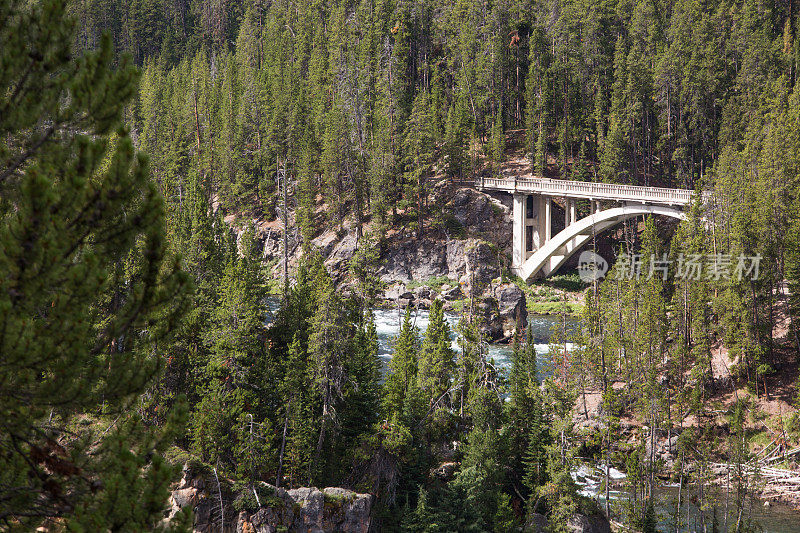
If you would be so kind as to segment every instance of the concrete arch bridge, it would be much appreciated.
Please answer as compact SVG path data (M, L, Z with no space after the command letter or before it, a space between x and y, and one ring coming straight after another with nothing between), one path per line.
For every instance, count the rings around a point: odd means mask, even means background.
M694 191L688 190L536 178L477 178L476 185L479 190L506 192L513 194L513 244L512 271L526 281L537 276L549 276L559 268L593 236L626 220L640 215L653 214L679 219L685 218L683 209L691 203ZM564 229L552 236L552 200L556 196L564 199ZM579 198L590 200L590 215L576 221L576 202Z

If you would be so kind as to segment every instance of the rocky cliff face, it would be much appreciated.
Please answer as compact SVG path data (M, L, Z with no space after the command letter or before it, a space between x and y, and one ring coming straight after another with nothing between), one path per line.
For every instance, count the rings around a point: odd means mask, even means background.
M449 222L428 230L425 236L419 239L398 227L389 231L381 246L381 264L377 273L387 288L383 298L387 305L405 306L410 304L423 309L428 307L433 299L442 298L450 310L458 310L470 305L483 316L486 334L493 340L509 339L516 325L524 326L526 319L525 293L511 283L500 281L501 272L508 264L511 248L511 220L510 195L496 197L468 188L453 190L440 189L438 202L444 206L443 215ZM334 228L324 231L312 241L312 245L322 256L329 271L340 286L346 287L349 282L349 262L360 245L355 236L355 232L345 224L345 231L337 233ZM280 277L281 241L280 228L272 224L258 228L265 262L278 263L273 273ZM297 263L300 247L291 245L290 268Z
M335 487L320 489L312 487L287 490L265 483L258 483L251 487L241 487L236 491L222 479L218 487L215 477L207 472L187 465L184 469L183 478L172 493L170 501L172 508L168 520L182 509L189 508L193 511L194 519L193 530L198 533L209 533L223 531L241 533L275 533L283 531L318 533L338 532L349 533L367 533L370 526L370 514L373 496ZM224 504L220 506L220 494Z

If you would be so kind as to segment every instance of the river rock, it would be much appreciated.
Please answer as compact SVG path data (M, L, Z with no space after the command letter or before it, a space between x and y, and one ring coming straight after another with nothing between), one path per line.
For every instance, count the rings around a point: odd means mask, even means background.
M424 286L420 286L415 290L415 294L416 298L421 299L430 299L431 295L431 289L428 287Z
M471 239L466 245L465 250L466 277L470 292L476 295L481 293L490 284L493 279L499 275L497 253L493 246L487 242L475 239Z
M498 311L504 338L509 338L513 336L515 328L518 328L521 332L525 326L527 318L527 310L526 297L523 291L516 285L512 283L506 283L495 287L494 294L498 304Z

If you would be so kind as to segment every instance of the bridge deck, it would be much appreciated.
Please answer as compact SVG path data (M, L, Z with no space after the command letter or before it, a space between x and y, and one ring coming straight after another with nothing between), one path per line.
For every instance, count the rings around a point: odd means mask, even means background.
M551 196L637 202L643 202L652 204L685 205L690 203L694 191L686 189L676 189L588 182L542 178L476 178L476 188L512 192L518 192Z

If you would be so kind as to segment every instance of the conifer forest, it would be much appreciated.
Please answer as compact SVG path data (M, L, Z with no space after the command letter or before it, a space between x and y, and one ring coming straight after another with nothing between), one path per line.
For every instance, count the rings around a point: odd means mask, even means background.
M800 2L783 0L0 0L0 531L140 532L620 532L785 533L800 530L800 91ZM516 217L541 219L545 203L518 199L517 183L567 184L601 190L682 190L692 201L619 217L567 242L575 258L523 278L517 256ZM546 198L547 225L518 232L536 248L585 218L637 208L633 203L554 196ZM587 278L581 258L590 253L609 268ZM514 183L512 192L484 186L492 179Z

